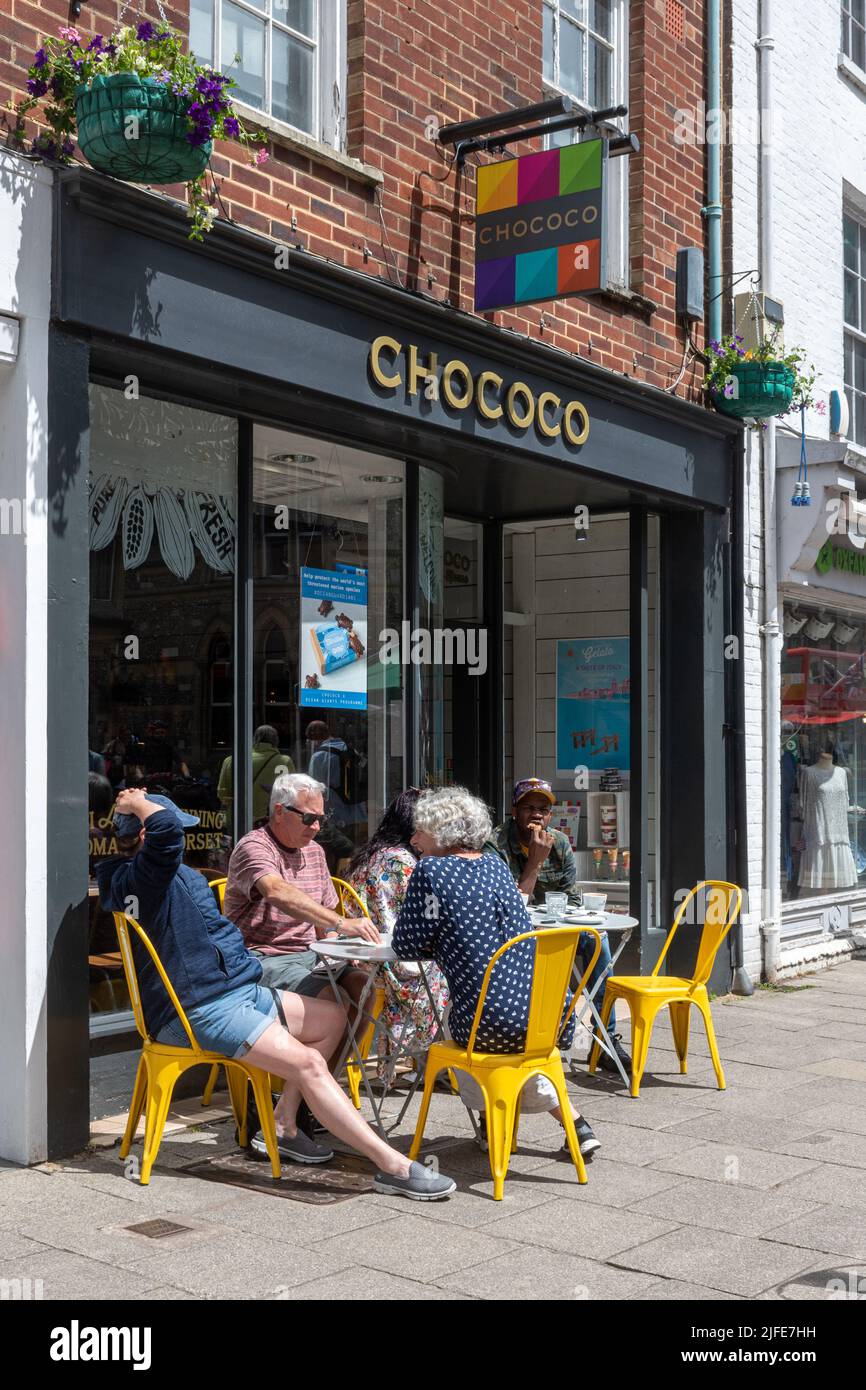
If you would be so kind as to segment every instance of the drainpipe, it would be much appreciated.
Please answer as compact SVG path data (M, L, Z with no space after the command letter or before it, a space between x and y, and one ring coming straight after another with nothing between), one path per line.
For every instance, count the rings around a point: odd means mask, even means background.
M762 436L764 548L763 552L764 620L762 627L764 683L764 851L762 936L764 977L771 985L777 982L780 956L780 767L778 753L781 733L780 686L781 634L779 620L776 505L776 422L771 417ZM760 34L756 44L759 56L760 202L759 215L761 286L764 293L773 294L773 171L772 148L774 117L772 58L774 50L772 0L760 0Z
M707 223L708 251L708 284L709 304L708 323L710 340L720 340L722 332L722 252L721 229L722 210L721 199L721 142L717 139L707 144L707 204L701 211ZM721 112L721 67L720 24L721 0L708 0L707 19L707 114Z

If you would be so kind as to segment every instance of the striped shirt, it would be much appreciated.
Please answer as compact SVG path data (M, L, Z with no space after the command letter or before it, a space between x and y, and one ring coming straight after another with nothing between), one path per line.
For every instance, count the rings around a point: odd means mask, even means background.
M255 887L261 878L275 874L325 907L336 909L338 898L330 877L324 852L314 841L302 849L289 849L279 843L268 826L249 832L239 840L230 857L223 913L240 928L247 946L267 956L306 950L317 939L314 924L290 917L276 905L265 900Z

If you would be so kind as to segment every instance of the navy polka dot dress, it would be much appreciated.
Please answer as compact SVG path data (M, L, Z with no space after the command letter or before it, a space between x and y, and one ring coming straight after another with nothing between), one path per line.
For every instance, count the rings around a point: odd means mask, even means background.
M452 1037L462 1046L467 1045L486 967L494 953L507 941L532 929L530 919L510 871L498 855L484 852L477 860L454 855L422 857L411 875L404 903L396 921L392 944L397 957L405 960L435 960L447 978L452 1004L448 1022ZM535 952L534 942L527 941L509 951L494 968L475 1044L478 1052L509 1053L522 1051L526 1035ZM571 1019L559 1045L570 1046L574 1025Z

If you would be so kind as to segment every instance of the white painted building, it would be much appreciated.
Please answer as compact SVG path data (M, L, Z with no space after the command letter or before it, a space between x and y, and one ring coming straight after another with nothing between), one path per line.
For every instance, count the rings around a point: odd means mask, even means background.
M831 535L832 552L821 552L830 525L851 494L866 494L866 35L857 20L863 9L847 0L734 0L730 6L724 104L730 114L725 154L728 179L725 327L736 326L732 295L749 290L752 272L761 273L758 288L783 303L785 347L802 346L817 370L816 398L826 403L826 414L810 409L806 417L811 507L791 506L800 460L800 416L790 414L764 431L749 429L746 446L745 663L749 908L745 923L745 961L753 978L812 969L851 951L851 934L866 918L866 686L861 659L866 648L866 565L858 572L865 536ZM839 817L831 851L819 822L825 802ZM850 419L831 419L831 392L847 399ZM848 818L848 853L838 827Z

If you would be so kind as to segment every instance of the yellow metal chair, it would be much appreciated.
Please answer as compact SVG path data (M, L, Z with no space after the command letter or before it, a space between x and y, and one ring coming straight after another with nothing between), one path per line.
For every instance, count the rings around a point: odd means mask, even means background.
M357 909L352 915L362 915L366 917L368 912L367 905L350 883L332 875L331 880L338 897L337 911L344 917L349 915L348 908ZM385 990L380 986L374 990L368 1025L358 1042L358 1051L363 1059L367 1059L374 1038L377 1024L383 1010L386 997ZM360 1110L361 1071L355 1064L347 1062L347 1080L351 1097L355 1108Z
M421 1108L409 1155L413 1160L418 1157L436 1076L445 1069L466 1071L480 1085L486 1104L489 1159L496 1201L502 1199L510 1153L516 1148L520 1093L529 1077L543 1075L554 1084L561 1107L569 1151L581 1184L588 1180L575 1132L557 1039L581 996L601 949L601 937L593 927L554 928L521 934L501 946L487 965L467 1046L463 1048L453 1041L434 1042L429 1049ZM475 1041L493 969L506 952L525 940L537 944L524 1052L517 1054L494 1054L475 1052ZM563 1019L563 1010L580 935L588 934L596 938L593 954Z
M143 1041L126 1128L120 1151L121 1159L128 1155L143 1110L146 1104L145 1132L140 1181L143 1186L149 1183L151 1169L158 1152L175 1085L179 1077L191 1067L211 1062L226 1068L234 1112L242 1138L246 1142L246 1095L248 1082L252 1084L274 1178L280 1178L281 1172L268 1074L242 1060L229 1058L200 1047L156 950L145 931L133 917L116 911L114 917L127 984L137 1027ZM157 971L190 1042L189 1048L158 1043L148 1033L141 1002L129 928L136 932Z
M219 1071L219 1067L216 1063L211 1069L202 1097L202 1106L207 1108L211 1105L213 1094ZM223 910L227 878L223 877L210 880L209 887L217 894L220 911Z
M670 1009L671 1026L681 1074L686 1074L691 1005L696 1005L703 1017L718 1088L724 1090L726 1085L717 1046L706 985L718 950L740 911L742 896L740 887L727 882L709 880L695 886L680 905L660 956L650 976L610 976L606 982L601 1018L605 1027L617 999L627 1003L633 1021L631 1096L637 1099L646 1062L653 1023L659 1010L666 1006ZM706 907L694 974L691 979L660 975L660 971L675 934L691 906L697 902L702 890L706 890ZM601 1049L596 1041L590 1054L589 1073L595 1072Z

